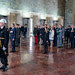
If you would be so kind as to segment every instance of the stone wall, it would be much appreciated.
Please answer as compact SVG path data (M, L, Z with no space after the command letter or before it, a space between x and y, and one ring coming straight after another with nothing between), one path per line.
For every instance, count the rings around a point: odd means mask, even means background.
M9 15L9 10L13 9L16 10L21 10L22 12L20 13L25 14L23 16L26 14L24 13L29 13L28 15L30 15L30 13L34 13L39 13L39 15L41 18L45 18L46 20L46 14L47 14L57 17L57 13L58 9L57 10L58 2L57 0L0 0L0 8L1 6L0 11L3 11L1 12L0 13L2 15ZM27 16L27 14L25 15Z
M65 13L65 0L58 0L58 16L60 16L64 17Z
M73 0L66 0L65 9L65 26L72 25L72 21L73 13Z
M22 17L30 17L31 15L31 13L38 13L39 14L39 18L43 19L47 19L46 18L48 15L51 16L49 15L53 16L54 20L55 19L59 18L57 17L60 16L64 17L66 27L67 25L71 25L72 24L72 20L73 8L73 0L0 0L0 15L9 15L12 9L16 12L16 10L22 11L21 12Z

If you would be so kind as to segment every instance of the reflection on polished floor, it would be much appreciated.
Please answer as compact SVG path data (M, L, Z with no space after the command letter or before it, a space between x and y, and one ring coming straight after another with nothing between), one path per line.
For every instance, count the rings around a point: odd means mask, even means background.
M53 47L55 48L49 48L49 53L47 54L43 54L43 48L44 50L43 46L38 45L34 45L33 37L28 38L30 39L21 40L20 48L19 46L18 48L17 46L16 51L15 53L9 53L9 58L8 56L9 62L8 71L4 72L3 73L0 69L0 75L75 75L75 50L70 49L68 46L63 46L65 47L58 49L60 48ZM10 52L10 48L9 47L9 52Z

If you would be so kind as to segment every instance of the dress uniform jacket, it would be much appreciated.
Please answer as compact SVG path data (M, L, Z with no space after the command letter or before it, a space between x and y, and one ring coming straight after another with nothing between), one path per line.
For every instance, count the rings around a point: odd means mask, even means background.
M0 38L1 44L0 42L0 46L2 49L4 45L5 48L7 45L7 32L4 26L1 30L0 28Z
M5 26L1 29L0 30L0 58L5 58L6 56L6 52L7 54L6 50L4 51L3 52L3 47L7 48L7 32Z

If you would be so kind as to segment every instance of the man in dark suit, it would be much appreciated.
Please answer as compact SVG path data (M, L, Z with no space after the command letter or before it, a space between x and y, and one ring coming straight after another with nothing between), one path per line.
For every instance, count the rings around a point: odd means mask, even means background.
M67 44L71 43L70 42L70 31L71 29L70 24L67 29Z
M7 50L8 44L7 45L8 41L7 36L7 31L5 27L6 20L5 19L1 19L0 22L0 55L1 63L3 64L2 67L0 67L0 69L3 69L1 70L5 71L9 68L7 68L8 62L7 58L8 54L8 48Z
M48 41L49 37L48 29L46 27L45 29L43 37L44 35L44 42L43 40L44 44L44 54L47 54L48 52L48 42L49 40Z
M28 37L26 36L27 34L27 25L25 25L24 28L24 38Z
M38 24L38 44L40 41L40 26Z
M20 31L19 24L16 24L16 33L17 31L16 35L15 46L18 47L20 43Z
M11 41L12 48L11 52L15 52L15 43L16 33L15 24L12 24L11 27L10 31L9 34L10 32L9 37Z
M54 46L57 46L57 27L58 26L54 25Z
M71 48L74 49L74 38L75 30L74 25L72 25L70 31L70 38L71 44Z

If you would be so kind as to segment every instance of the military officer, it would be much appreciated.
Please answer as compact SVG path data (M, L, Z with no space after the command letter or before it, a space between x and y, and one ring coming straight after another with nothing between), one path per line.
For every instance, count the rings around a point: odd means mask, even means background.
M1 69L4 71L8 70L7 65L8 65L7 54L8 56L7 51L8 53L7 44L7 31L5 27L6 20L5 19L1 19L0 22L0 55L1 63L3 64L1 68L0 66L0 70Z

